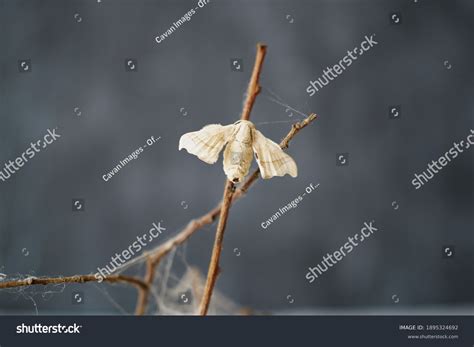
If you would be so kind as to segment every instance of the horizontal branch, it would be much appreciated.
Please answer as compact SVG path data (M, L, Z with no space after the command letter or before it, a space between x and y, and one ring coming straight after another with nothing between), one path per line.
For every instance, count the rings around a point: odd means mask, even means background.
M25 286L38 285L58 284L67 283L75 283L98 282L98 279L93 275L74 275L76 276L58 277L42 277L44 278L30 277L19 280L15 280L3 282L0 282L0 289L12 288ZM121 275L112 275L103 278L103 281L111 283L123 283L132 285L140 289L144 289L148 287L146 283L139 279L134 277Z

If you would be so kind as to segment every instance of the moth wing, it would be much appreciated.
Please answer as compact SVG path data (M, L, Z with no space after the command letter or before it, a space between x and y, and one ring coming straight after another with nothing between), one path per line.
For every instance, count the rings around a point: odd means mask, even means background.
M230 139L234 129L234 125L223 126L219 124L212 124L204 127L198 131L187 133L181 136L179 143L179 151L183 148L187 150L191 154L195 155L203 161L209 164L213 164L218 160L219 154L222 149Z
M287 174L293 177L297 177L297 166L294 160L289 155L284 152L278 144L267 138L260 132L256 128L253 132L253 150L256 155L256 159L259 167L261 176L264 180L276 176L283 176Z

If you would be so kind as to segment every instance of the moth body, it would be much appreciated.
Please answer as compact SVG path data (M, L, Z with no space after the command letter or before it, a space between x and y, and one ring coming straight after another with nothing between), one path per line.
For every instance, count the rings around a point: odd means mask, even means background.
M241 121L234 124L235 128L234 133L227 143L224 153L223 167L228 179L235 183L240 182L248 173L253 160L252 137L252 132L254 128L253 124L248 121Z
M260 170L260 174L263 179L267 179L276 176L284 176L286 173L293 177L297 177L297 166L293 159L287 154L283 152L279 145L267 138L260 132L256 129L253 123L245 120L241 120L231 125L223 126L219 124L214 124L208 125L198 131L187 133L181 136L179 144L179 150L184 148L191 154L195 155L204 162L211 164L215 163L218 159L220 153L225 146L223 162L224 172L229 180L236 183L241 182L248 173L252 163L254 153Z

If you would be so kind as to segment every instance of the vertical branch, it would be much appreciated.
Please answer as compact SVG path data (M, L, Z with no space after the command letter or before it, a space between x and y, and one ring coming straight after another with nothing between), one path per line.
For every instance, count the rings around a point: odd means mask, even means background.
M148 302L148 298L150 290L150 286L153 284L155 267L152 259L148 259L146 263L146 272L144 280L147 285L147 287L140 290L139 292L136 309L135 310L135 315L144 315L145 313Z
M222 248L224 233L227 222L229 212L232 201L235 188L234 183L226 180L224 191L224 195L218 224L211 259L209 266L207 278L202 299L200 303L199 311L200 315L207 315L214 287L220 270L219 265L219 261ZM258 43L256 58L254 66L248 88L246 99L241 117L241 120L248 120L256 98L260 91L259 79L262 65L266 52L266 46Z
M256 98L260 91L259 79L261 71L262 64L266 54L266 46L258 43L257 47L257 51L256 58L250 81L248 86L247 93L247 98L245 103L241 117L241 120L248 120L250 116L251 111Z
M208 310L214 287L220 270L219 265L219 261L222 248L224 233L232 200L234 189L235 187L232 181L227 180L225 186L220 216L218 224L211 258L208 273L207 279L200 305L200 315L207 315Z

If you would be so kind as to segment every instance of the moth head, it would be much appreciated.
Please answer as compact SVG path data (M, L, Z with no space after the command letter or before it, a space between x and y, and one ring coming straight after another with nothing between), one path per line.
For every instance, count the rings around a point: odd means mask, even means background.
M252 141L252 134L255 129L255 128L252 122L244 120L236 121L233 125L234 130L233 133L233 138L237 140L238 142L245 143L249 145L251 145Z
M232 124L236 125L241 124L245 124L253 128L255 128L254 124L250 121L246 120L239 120L234 123Z

